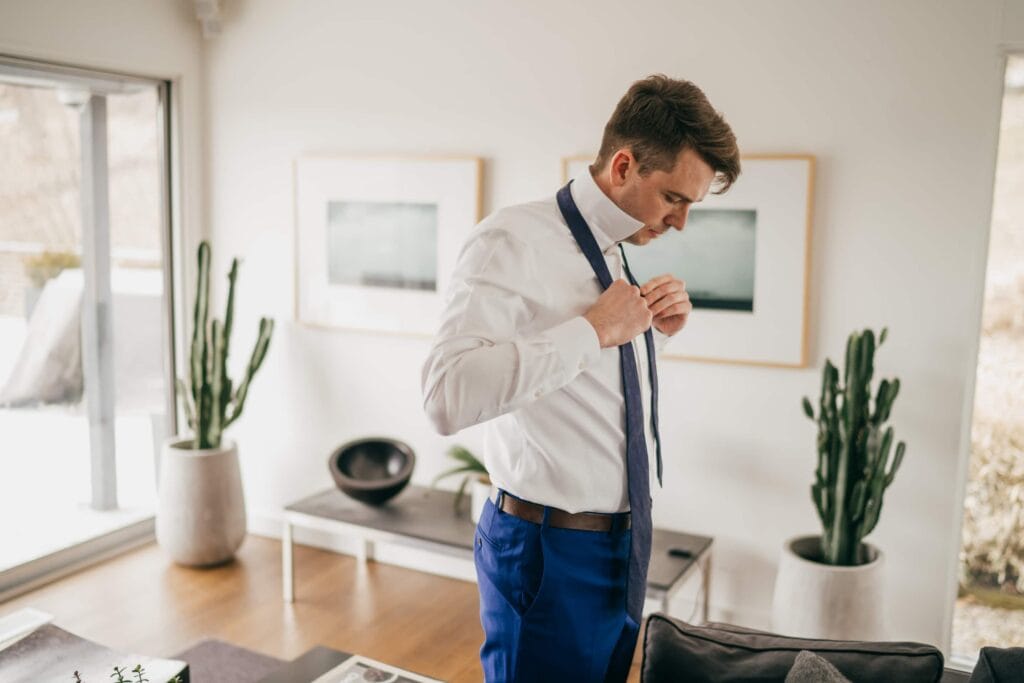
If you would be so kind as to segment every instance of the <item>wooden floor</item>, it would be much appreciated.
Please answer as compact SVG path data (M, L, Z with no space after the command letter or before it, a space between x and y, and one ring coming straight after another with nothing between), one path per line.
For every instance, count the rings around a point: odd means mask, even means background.
M296 545L297 602L289 606L282 601L280 542L250 535L233 563L218 568L202 570L174 566L154 543L1 604L0 617L23 607L34 607L54 615L57 626L118 650L165 657L185 649L204 638L215 638L290 661L317 644L364 655L454 683L479 681L483 678L477 654L482 640L475 584L374 562L363 564L352 557ZM639 681L637 655L629 681Z

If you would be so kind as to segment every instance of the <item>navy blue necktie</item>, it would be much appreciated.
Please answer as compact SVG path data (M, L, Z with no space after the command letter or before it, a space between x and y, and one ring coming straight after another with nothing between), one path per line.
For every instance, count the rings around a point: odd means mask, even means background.
M631 521L631 537L626 606L627 612L638 625L641 621L646 587L646 580L652 545L652 526L648 455L643 421L643 409L638 367L632 341L619 346L626 416L626 452ZM607 289L613 281L603 255L589 227L579 211L571 195L570 182L556 194L559 208L575 239L594 271L603 289ZM657 422L657 381L653 335L649 328L645 334L652 393L652 430L657 446L657 472L661 484L662 465ZM626 273L631 283L637 285L627 266Z

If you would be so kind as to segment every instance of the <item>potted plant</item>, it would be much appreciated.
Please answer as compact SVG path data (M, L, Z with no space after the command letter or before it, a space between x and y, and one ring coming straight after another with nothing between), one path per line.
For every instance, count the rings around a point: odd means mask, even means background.
M129 672L126 667L121 667L113 666L113 672L108 678L116 678L115 683L147 683L151 680L145 677L146 671L141 665L137 665ZM77 670L73 674L73 679L74 683L85 683ZM166 683L182 683L181 676L175 676Z
M458 462L459 464L437 476L433 483L436 484L447 477L464 474L455 497L454 506L457 514L468 485L470 487L471 501L471 518L474 523L478 522L485 503L490 494L491 482L485 465L468 450L461 446L455 445L448 450L447 455Z
M791 538L784 548L775 587L772 624L776 631L803 637L838 639L884 639L883 556L879 549L863 541L878 523L885 490L891 484L905 456L905 443L894 444L893 428L886 425L900 387L899 379L882 379L876 391L872 389L876 336L869 328L848 338L842 384L838 369L826 359L817 413L806 396L803 400L804 413L818 425L817 449L818 463L810 493L823 527L822 535ZM878 348L884 343L888 332L884 328L878 339Z
M245 508L236 445L223 438L223 431L241 415L252 379L265 358L273 329L273 320L261 317L258 336L243 377L237 385L229 377L227 363L233 320L233 308L238 259L234 259L228 276L229 286L224 321L209 318L210 245L204 240L198 248L198 271L188 383L178 379L177 387L192 436L176 436L166 442L162 451L156 529L157 542L180 564L196 566L215 565L231 559L244 538L246 530Z

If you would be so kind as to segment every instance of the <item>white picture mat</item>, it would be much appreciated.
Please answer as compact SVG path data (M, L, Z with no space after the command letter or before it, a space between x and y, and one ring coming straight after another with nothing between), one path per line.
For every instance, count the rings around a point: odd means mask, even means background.
M321 326L430 335L436 331L442 307L442 300L462 242L479 219L480 163L478 159L397 159L306 157L295 161L296 222L296 315L301 322ZM327 254L328 202L424 203L437 205L437 291L421 291L329 283Z
M412 681L418 683L442 683L439 680L418 675L399 668L387 665L360 655L354 655L341 664L315 679L312 683L349 683L349 681L356 681L361 683L364 679L358 675L359 667L370 668L393 674L395 678L388 679L388 681Z
M690 211L713 209L753 209L757 211L754 296L754 312L696 309L683 330L669 341L663 355L689 359L804 368L806 364L806 311L812 178L814 161L810 156L744 157L741 176L726 194L710 194ZM586 169L593 158L564 159L564 167L569 180ZM658 248L656 240L644 248ZM686 279L685 273L674 273L682 279Z

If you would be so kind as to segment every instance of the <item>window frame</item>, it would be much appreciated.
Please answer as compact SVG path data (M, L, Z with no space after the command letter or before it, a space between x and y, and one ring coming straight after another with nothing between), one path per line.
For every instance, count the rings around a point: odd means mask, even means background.
M158 157L163 302L162 321L166 424L162 425L165 435L177 434L178 423L175 380L177 359L176 328L177 235L174 227L180 195L176 190L176 162L172 147L179 136L173 111L176 88L170 80L27 59L0 53L0 81L23 85L79 88L90 94L82 109L82 177L83 261L87 280L83 296L83 373L93 378L93 395L87 387L86 406L90 421L90 456L92 460L92 508L100 510L116 508L116 470L113 427L113 361L110 310L110 235L108 199L109 173L106 152L106 96L147 88L155 89L157 97ZM151 517L5 570L0 571L0 602L62 576L153 540L155 525ZM154 455L157 478L160 455L158 448Z

